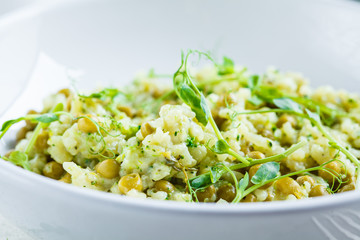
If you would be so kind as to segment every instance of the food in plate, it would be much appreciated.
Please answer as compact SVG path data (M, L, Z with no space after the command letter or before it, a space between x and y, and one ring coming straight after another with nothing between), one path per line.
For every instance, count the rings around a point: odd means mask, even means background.
M358 177L360 150L360 96L326 86L312 89L300 74L269 69L264 75L252 75L246 68L234 65L231 59L225 57L222 64L215 63L208 54L196 51L190 51L182 57L181 65L174 75L164 79L153 71L140 75L129 85L119 88L105 88L86 94L63 89L45 99L43 109L39 112L32 110L25 116L5 122L2 126L0 138L16 123L25 121L25 125L17 132L17 143L14 149L1 157L28 170L56 180L81 187L134 197L193 202L237 203L303 199L353 190L359 187ZM191 55L197 55L212 62L213 66L194 71L189 65Z

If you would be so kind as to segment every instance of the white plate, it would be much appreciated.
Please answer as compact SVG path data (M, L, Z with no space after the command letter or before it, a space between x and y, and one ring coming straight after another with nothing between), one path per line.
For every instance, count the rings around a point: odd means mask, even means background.
M150 1L46 1L48 2L31 6L0 20L0 86L10 86L7 91L16 90L0 101L10 108L1 119L23 114L29 104L39 105L41 96L56 87L68 83L60 75L64 73L62 66L84 70L86 74L79 87L92 88L100 82L104 85L123 85L140 69L154 68L160 72L175 72L180 60L180 49L193 48L212 51L218 58L224 54L247 66L254 71L261 72L269 65L274 65L283 70L297 70L310 78L315 85L326 84L359 92L360 60L360 6L357 2L328 0L310 1L261 0L251 1L187 1L175 2L162 0ZM57 182L23 170L5 161L0 161L0 212L19 227L38 239L185 239L321 239L360 239L360 194L356 191L330 197L297 201L230 205L192 204L133 199L110 194L82 189ZM59 70L50 70L52 66Z

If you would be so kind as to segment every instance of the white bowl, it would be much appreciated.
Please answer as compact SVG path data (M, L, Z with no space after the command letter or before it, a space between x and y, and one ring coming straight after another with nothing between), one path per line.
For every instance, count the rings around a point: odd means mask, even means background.
M39 106L41 97L56 87L69 84L57 75L64 74L64 69L50 60L65 66L84 70L86 82L80 82L80 87L92 88L100 81L105 85L121 85L130 80L137 70L154 68L160 72L171 73L177 69L180 59L180 49L194 48L213 51L218 56L227 55L255 71L262 72L269 65L274 65L283 70L295 70L303 73L313 81L315 85L328 84L359 92L360 60L360 4L351 1L319 0L287 1L283 0L267 1L164 1L84 1L50 1L33 5L0 19L0 73L2 110L7 109L1 120L21 115L32 105ZM328 197L296 201L230 205L196 204L142 200L83 189L60 183L33 173L26 171L0 159L0 213L36 239L107 239L208 239L360 239L360 194L354 191ZM1 144L2 154L11 142L11 132Z

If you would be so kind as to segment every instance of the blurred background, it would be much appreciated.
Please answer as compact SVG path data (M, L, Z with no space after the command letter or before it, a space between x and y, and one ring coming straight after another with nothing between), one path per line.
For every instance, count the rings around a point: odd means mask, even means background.
M34 240L25 234L18 228L9 223L5 218L0 215L0 239L13 240ZM35 0L0 0L0 18L5 17L13 12L29 5L37 1ZM6 106L1 105L0 110L4 109ZM3 88L3 84L1 84L1 88Z
M37 0L1 0L0 3L0 14L2 15L8 13L12 11L28 5L36 1Z

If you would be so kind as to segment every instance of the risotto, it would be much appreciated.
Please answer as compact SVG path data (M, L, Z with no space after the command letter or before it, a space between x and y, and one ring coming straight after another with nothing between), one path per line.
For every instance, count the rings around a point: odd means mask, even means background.
M182 57L181 65L176 73L167 80L153 72L138 75L131 84L117 88L105 88L86 94L64 89L46 97L42 111L31 110L25 116L5 122L2 127L0 138L16 123L24 121L25 125L17 133L17 142L15 148L1 158L28 170L65 183L81 187L133 197L192 202L221 202L237 203L303 199L334 194L359 188L358 177L360 150L360 96L326 86L312 89L301 74L268 69L263 75L253 75L246 68L234 65L232 60L225 57L223 63L195 70L189 67L189 57L193 54L212 60L207 54L189 50L187 55Z

